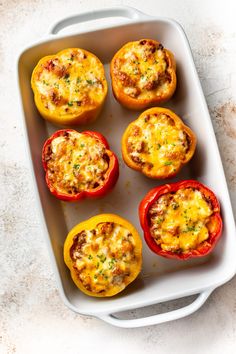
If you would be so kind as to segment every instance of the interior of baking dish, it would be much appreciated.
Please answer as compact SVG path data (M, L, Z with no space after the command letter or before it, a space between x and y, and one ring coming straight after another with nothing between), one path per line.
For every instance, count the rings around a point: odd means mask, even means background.
M54 37L26 49L19 58L19 80L27 135L37 187L46 224L46 236L52 249L52 257L56 264L61 292L68 305L80 313L95 314L106 312L114 312L148 305L197 293L209 288L213 288L225 282L234 274L236 265L235 248L235 232L231 206L221 162L211 122L185 35L179 26L168 20L155 20L139 23L133 23L126 25L63 37ZM163 183L151 180L128 168L122 161L120 143L122 134L129 123L138 117L139 113L124 109L114 99L110 84L108 97L101 115L95 123L90 125L88 129L99 131L107 137L111 147L119 157L120 169L120 177L114 190L104 198L99 200L90 200L69 204L56 200L49 192L44 181L44 173L41 162L41 149L46 138L58 128L47 123L41 118L34 104L30 83L31 72L40 58L70 47L80 47L95 53L105 65L109 81L109 63L113 55L124 43L143 38L152 38L158 40L176 55L178 83L176 94L165 106L173 109L196 134L198 139L196 154L192 160L172 182L188 178L197 179L206 184L214 191L220 200L224 222L223 236L212 254L205 258L183 262L161 258L150 251L143 241L143 268L140 277L122 293L112 298L106 299L91 298L83 294L74 286L63 260L63 244L68 231L77 223L99 213L116 213L126 218L136 226L142 236L138 218L138 204L148 190Z

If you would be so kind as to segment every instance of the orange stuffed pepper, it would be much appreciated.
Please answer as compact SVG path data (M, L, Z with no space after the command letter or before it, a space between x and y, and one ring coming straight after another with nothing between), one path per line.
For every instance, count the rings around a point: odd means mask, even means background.
M176 114L170 110L165 108L156 107L147 110L142 113L137 120L133 121L127 128L122 137L122 153L124 161L130 168L141 172L148 177L156 179L163 179L175 176L180 170L192 157L194 153L196 145L196 139L195 135L189 127L185 125L181 119Z
M112 81L112 87L115 98L124 106L130 109L139 110L165 102L171 98L175 91L176 87L176 65L174 56L170 51L163 47L161 43L151 39L143 39L141 40L127 43L115 54L111 62L110 72Z

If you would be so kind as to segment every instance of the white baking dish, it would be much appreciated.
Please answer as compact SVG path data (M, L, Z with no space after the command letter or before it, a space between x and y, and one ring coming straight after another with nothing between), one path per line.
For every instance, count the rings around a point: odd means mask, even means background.
M118 7L78 15L60 21L52 27L51 33L48 37L24 50L18 60L19 84L28 145L31 156L43 226L55 271L61 296L67 306L78 313L95 316L120 327L136 327L160 323L183 317L192 313L202 306L213 290L233 277L236 271L236 261L235 252L236 246L235 227L229 195L220 157L211 121L186 37L182 28L173 20L147 16L132 8ZM44 140L57 128L45 122L38 113L34 104L30 83L31 73L38 60L43 56L55 53L64 48L73 47L82 47L96 54L106 66L108 79L109 62L116 51L126 42L142 38L156 38L174 53L177 61L178 87L173 99L165 105L174 110L191 127L198 137L197 150L193 159L173 181L189 178L197 179L206 184L217 194L221 203L224 222L223 236L212 254L205 258L183 262L164 259L151 252L144 242L143 261L143 269L139 278L122 293L114 298L104 299L91 298L83 294L74 286L63 260L62 250L64 241L69 229L81 221L101 212L117 213L131 221L142 234L139 224L137 210L138 204L148 190L161 183L150 180L125 166L121 159L120 146L120 138L128 123L137 117L139 113L126 110L115 101L110 87L107 101L101 116L89 129L100 131L107 137L112 149L118 154L120 163L120 178L114 190L106 197L100 200L69 204L56 200L49 192L44 181L44 174L41 164L41 151ZM166 313L156 314L146 318L126 319L114 316L114 313L142 307L188 296L198 294L195 300L189 305ZM95 19L116 16L126 18L126 23L98 28L86 32L84 28L75 34L67 35L57 35L58 31L69 25Z

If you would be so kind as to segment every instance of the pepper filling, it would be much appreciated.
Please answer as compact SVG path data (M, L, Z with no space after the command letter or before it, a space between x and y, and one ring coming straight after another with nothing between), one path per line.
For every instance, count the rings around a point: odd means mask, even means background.
M128 282L128 278L137 267L138 262L138 258L134 251L135 247L135 241L130 231L123 226L116 223L108 222L104 222L98 224L93 230L84 230L74 237L73 244L70 250L71 259L73 260L73 265L79 279L87 290L96 293L100 293L107 292L115 286L122 289L125 288Z
M106 148L100 141L93 137L75 132L66 132L61 136L59 136L52 140L50 145L48 146L46 154L47 170L48 179L52 186L59 192L73 195L85 190L90 190L98 187L104 184L105 179L109 164L109 159Z
M212 205L199 190L192 188L183 188L174 193L168 193L161 196L159 198L151 207L149 211L150 230L151 234L155 241L163 250L180 253L196 249L209 238L209 232L212 228L213 223L213 219L211 220L213 213Z
M169 66L169 61L166 54L166 51L160 43L150 40L140 40L142 41L130 43L122 49L122 53L115 59L114 66L114 74L119 83L120 88L124 93L132 98L141 99L151 99L154 97L165 95L169 90L172 79Z
M127 147L130 157L133 161L149 171L152 171L156 176L168 173L175 173L180 168L182 164L186 162L186 155L190 149L191 139L185 130L180 126L175 124L175 121L165 113L157 113L155 114L148 114L135 121L135 123L131 126L127 143Z

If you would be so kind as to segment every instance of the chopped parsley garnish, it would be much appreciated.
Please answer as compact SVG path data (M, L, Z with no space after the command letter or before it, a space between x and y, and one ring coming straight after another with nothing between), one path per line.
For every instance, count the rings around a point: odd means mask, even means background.
M157 222L159 225L162 221L163 223L164 218L160 217L158 217Z
M187 230L182 231L186 233L187 232L192 232L190 231L196 232L197 230L197 228L193 226L189 226L185 229Z
M172 206L173 209L175 210L179 208L179 204L177 203L173 203Z
M68 84L70 84L70 78L69 80L70 76L68 73L64 76L65 83L66 82Z
M69 107L73 106L73 102L71 100L69 103L68 101L68 106L71 106Z
M161 147L161 144L159 142L157 145L157 146L158 151Z
M81 81L81 78L78 77L76 81L77 84L81 83L82 79Z
M166 166L172 165L172 162L170 161L168 161L163 164Z
M86 81L89 85L93 85L94 82L91 80L86 80Z
M49 83L44 80L43 79L43 84L47 86L49 86Z
M80 168L80 164L74 164L73 168L75 169L79 169Z
M106 256L104 255L97 255L97 256L100 260L103 264L106 260Z
M114 258L113 258L108 262L109 266L109 270L110 270L114 267L115 263L116 262Z

